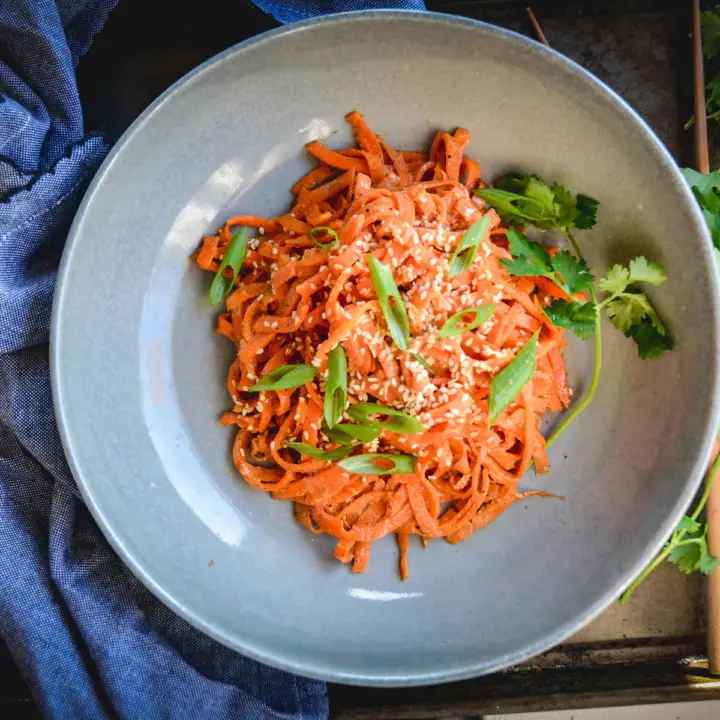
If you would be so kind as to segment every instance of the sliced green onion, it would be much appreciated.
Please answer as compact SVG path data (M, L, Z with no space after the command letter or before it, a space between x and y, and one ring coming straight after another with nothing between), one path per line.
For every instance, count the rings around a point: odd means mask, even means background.
M362 425L346 423L337 424L331 429L324 423L321 430L334 442L338 444L345 444L354 440L358 440L363 443L369 443L376 439L382 433L382 428L374 426Z
M341 460L338 465L347 471L355 474L368 475L409 474L414 473L416 458L410 455L394 454L361 454Z
M539 331L538 330L510 363L499 373L493 377L489 398L489 423L492 424L497 418L510 404L520 392L525 385L532 377L536 368L536 359Z
M493 304L488 304L467 308L456 313L446 321L438 333L438 337L452 337L474 329L485 323L491 317L497 307ZM475 318L468 324L461 326L459 324L464 321L465 316L472 313L475 313Z
M432 368L424 357L420 354L414 353L413 355L414 359L422 365L426 370L433 375L438 375Z
M331 428L337 423L344 412L347 404L347 360L345 351L342 345L338 345L328 354L328 371L325 389L324 410L324 415L327 425Z
M299 364L295 365L287 365L281 366L271 371L248 389L248 391L255 392L295 388L304 385L312 380L317 373L317 369L313 366L309 364Z
M482 219L475 223L467 229L450 259L448 267L448 278L453 278L470 268L476 256L480 244L486 235L489 225L490 219L489 215L485 215Z
M310 237L317 246L326 249L331 249L337 246L339 242L339 237L337 232L333 229L327 226L318 226L310 230L309 235ZM329 241L323 242L317 239L316 235L323 232L333 238Z
M247 228L243 228L234 234L221 261L219 268L209 289L209 300L212 306L217 305L225 299L232 290L236 279L242 267L247 251ZM232 277L226 277L225 270L229 266L233 272Z
M353 445L343 445L335 449L327 451L305 443L299 442L286 442L285 446L298 451L314 459L330 461L338 460L347 456L353 449Z
M375 290L391 336L396 346L402 350L407 350L410 338L410 325L406 309L390 270L373 256L368 254L367 260L373 285Z
M389 407L374 403L366 402L361 402L350 407L347 412L351 419L400 434L414 434L424 432L425 429L419 421L412 416ZM386 420L380 421L371 419L370 415L380 415L391 416Z

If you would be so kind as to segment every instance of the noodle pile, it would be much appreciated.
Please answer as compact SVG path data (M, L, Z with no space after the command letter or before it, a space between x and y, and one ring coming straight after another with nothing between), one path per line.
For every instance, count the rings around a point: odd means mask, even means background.
M437 134L427 154L394 150L370 130L359 112L348 115L359 147L336 152L315 141L306 147L321 163L291 189L295 199L291 212L272 220L246 215L230 218L216 235L205 237L194 257L200 267L216 273L236 226L257 228L216 330L237 346L237 356L228 373L227 386L234 405L220 422L239 427L232 455L239 474L254 487L295 503L297 519L313 533L326 533L338 539L333 555L359 573L367 569L372 541L397 532L402 579L407 577L408 535L419 535L425 544L433 537L457 544L496 518L518 499L540 492L519 493L517 484L532 462L540 474L549 469L539 425L542 413L567 408L571 398L562 355L564 335L541 310L553 299L565 296L555 284L543 278L510 276L499 261L510 256L501 218L471 191L484 186L478 163L463 156L471 135L466 130ZM413 475L357 475L342 469L337 463L314 459L285 447L286 441L303 442L325 450L337 447L322 430L327 354L340 343L347 353L348 403L377 402L416 417L426 430L409 436L384 430L378 438L357 448L356 453L404 453L417 458ZM540 329L535 374L490 427L488 420L488 398L492 379ZM369 253L391 270L409 315L411 342L406 352L392 342L367 266ZM310 363L319 370L312 381L295 389L248 392L248 388L277 367L296 363ZM448 280L448 262L466 229L488 214L490 227L469 270ZM452 337L438 338L438 330L456 312L490 302L497 307L487 323ZM339 242L333 248L317 246L310 230L323 226L336 231Z

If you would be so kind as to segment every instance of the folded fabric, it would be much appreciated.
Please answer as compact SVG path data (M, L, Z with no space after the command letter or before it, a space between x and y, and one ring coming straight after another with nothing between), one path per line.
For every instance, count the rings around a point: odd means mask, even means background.
M341 12L376 9L426 10L423 0L295 0L254 0L255 4L282 23L289 23L323 15Z
M133 577L106 543L81 499L64 458L52 410L47 349L51 304L56 272L66 235L85 189L109 149L101 136L86 136L74 68L118 0L3 0L0 10L0 322L0 635L30 686L43 715L50 718L322 718L329 712L324 684L292 676L244 658L204 636L163 606ZM257 5L283 22L339 10L378 7L422 8L418 0L379 3L300 0L296 3L260 0Z

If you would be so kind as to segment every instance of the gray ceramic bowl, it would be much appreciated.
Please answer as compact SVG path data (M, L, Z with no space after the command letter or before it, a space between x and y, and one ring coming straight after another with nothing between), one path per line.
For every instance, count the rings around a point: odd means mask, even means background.
M469 20L435 15L371 12L330 17L277 30L236 46L187 75L149 108L118 143L89 190L66 248L54 309L52 356L55 402L68 458L89 506L115 549L154 594L197 627L243 654L305 675L358 684L405 685L448 681L486 673L523 660L563 640L612 602L660 546L698 486L717 419L718 303L711 248L700 214L666 150L626 104L577 65L523 37ZM232 347L213 333L215 311L207 303L208 276L187 259L200 237L237 211L277 214L289 205L288 187L310 167L302 146L318 136L339 147L351 141L342 116L357 105L393 145L422 147L437 128L467 127L474 135L469 153L480 161L487 179L508 168L529 169L601 200L599 224L581 240L596 271L639 250L669 268L669 281L653 298L677 338L677 349L658 360L639 361L633 343L607 327L602 385L592 406L551 451L552 473L523 481L566 496L566 502L537 499L517 504L494 524L458 547L435 541L428 550L412 547L409 582L399 583L394 540L377 542L368 573L357 577L330 557L333 542L307 533L292 520L292 509L240 483L230 460L231 431L215 422L227 403L224 383ZM568 356L576 393L582 392L589 372L591 344L576 343Z

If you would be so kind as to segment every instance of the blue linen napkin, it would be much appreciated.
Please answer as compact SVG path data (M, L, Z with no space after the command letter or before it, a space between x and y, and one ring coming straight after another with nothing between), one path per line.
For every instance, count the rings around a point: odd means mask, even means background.
M57 267L68 229L81 198L108 149L103 137L85 134L74 68L118 0L2 0L0 7L0 634L30 687L43 715L50 718L274 718L310 720L327 716L328 706L324 684L277 671L238 655L201 634L163 606L130 574L100 533L78 493L61 448L51 402L47 346L51 303ZM258 5L283 23L339 10L378 7L423 8L421 0L391 0L379 3L359 0L257 0Z
M256 5L283 23L289 23L317 16L344 11L379 9L425 10L424 0L253 0Z

